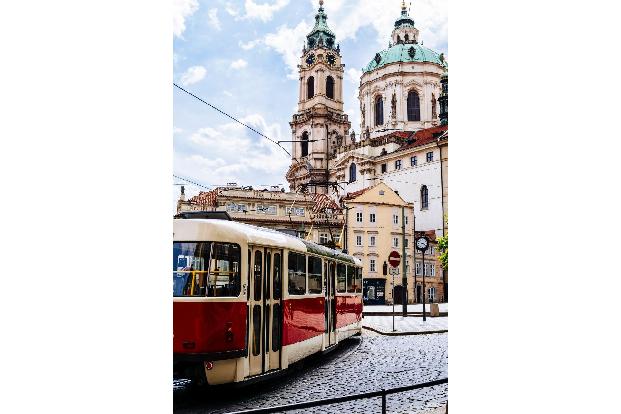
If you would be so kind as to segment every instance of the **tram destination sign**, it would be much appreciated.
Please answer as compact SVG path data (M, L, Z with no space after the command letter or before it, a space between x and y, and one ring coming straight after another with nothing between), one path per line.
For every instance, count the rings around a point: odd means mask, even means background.
M388 259L389 264L393 267L398 267L401 262L401 255L396 251L394 250L389 254Z

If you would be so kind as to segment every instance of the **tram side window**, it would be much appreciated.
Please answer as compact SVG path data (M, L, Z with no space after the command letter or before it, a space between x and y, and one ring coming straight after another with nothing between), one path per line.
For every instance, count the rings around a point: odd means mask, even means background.
M308 261L308 292L311 294L315 294L322 293L322 262L321 258L309 256Z
M306 255L290 252L288 256L288 291L290 295L304 295L306 292Z
M356 291L357 286L356 277L357 270L355 267L351 266L347 266L347 292L350 293L355 293Z
M341 293L345 293L346 291L346 265L342 264L338 263L340 264L337 264L337 292Z
M355 269L355 275L356 293L361 293L363 289L362 276L362 268L358 267L356 268Z
M173 271L173 296L210 297L237 297L241 289L241 251L239 245L226 243L198 242L174 242L173 249L174 264Z

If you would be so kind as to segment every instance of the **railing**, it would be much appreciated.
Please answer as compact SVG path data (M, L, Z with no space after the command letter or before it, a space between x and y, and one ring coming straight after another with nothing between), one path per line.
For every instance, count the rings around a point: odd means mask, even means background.
M407 386L394 388L390 389L363 393L321 400L310 401L286 405L232 412L228 414L263 414L315 407L332 404L345 402L362 399L381 397L382 405L382 413L386 414L387 395L425 388L448 383L448 378Z

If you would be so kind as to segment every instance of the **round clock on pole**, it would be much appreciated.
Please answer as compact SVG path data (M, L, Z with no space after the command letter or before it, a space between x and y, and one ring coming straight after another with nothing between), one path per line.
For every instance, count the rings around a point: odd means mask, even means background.
M416 247L418 251L424 252L428 249L429 245L429 240L427 236L422 236L416 239Z

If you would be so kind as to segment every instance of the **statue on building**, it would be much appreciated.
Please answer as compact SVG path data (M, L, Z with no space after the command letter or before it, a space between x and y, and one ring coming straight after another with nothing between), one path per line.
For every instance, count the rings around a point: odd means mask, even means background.
M396 103L397 105L396 97L396 93L393 92L391 103L391 117L392 119L396 119Z
M361 106L361 122L363 128L365 124L365 118L366 106L367 105L363 104Z
M353 128L351 131L350 138L352 144L356 142L355 130L354 132Z

